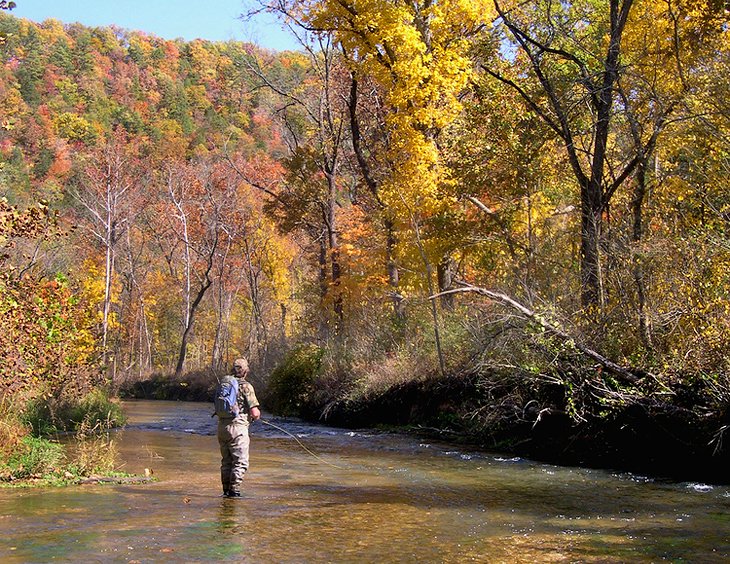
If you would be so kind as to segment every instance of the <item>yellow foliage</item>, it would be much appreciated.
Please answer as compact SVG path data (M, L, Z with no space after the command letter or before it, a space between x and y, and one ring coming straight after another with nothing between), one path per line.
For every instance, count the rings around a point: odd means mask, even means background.
M159 133L160 138L158 148L159 155L164 158L180 158L184 156L187 148L188 142L183 132L182 127L178 122L172 119L163 119L158 122L155 125Z
M79 298L84 302L95 308L96 322L101 324L104 297L105 293L105 275L103 266L91 259L86 259L82 265L78 275L79 294ZM111 292L111 302L118 304L121 287L119 281L115 280L112 285ZM118 315L114 312L110 312L108 319L108 324L110 329L119 327Z
M388 110L389 160L392 164L391 173L382 188L382 200L397 216L430 215L438 212L451 204L440 192L447 180L447 174L436 143L439 132L456 118L462 108L457 96L466 86L472 65L467 54L467 36L490 16L492 4L483 0L448 0L436 3L411 3L382 0L322 0L306 6L306 17L315 27L332 32L343 48L353 73L370 77L379 85Z
M74 141L80 141L86 143L92 142L97 137L97 133L92 124L82 117L73 113L65 112L54 117L53 122L54 128L59 136Z
M79 283L81 294L90 303L102 304L105 292L104 276L103 269L93 260L87 258L82 265L79 278Z
M206 89L204 85L200 84L192 84L186 87L186 93L189 101L193 107L200 110L204 110L212 106L206 95Z
M209 82L214 82L216 78L218 62L218 56L205 48L207 43L200 40L194 40L188 44L189 55L194 69L202 81Z

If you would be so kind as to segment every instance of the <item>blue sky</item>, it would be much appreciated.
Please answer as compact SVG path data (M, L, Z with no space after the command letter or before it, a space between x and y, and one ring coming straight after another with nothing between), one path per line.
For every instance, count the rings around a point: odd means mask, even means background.
M14 16L39 22L52 18L68 23L79 22L88 26L107 26L113 24L126 29L144 31L167 39L182 38L188 40L198 38L216 41L225 41L230 39L253 42L263 47L279 50L298 48L296 42L271 18L264 19L260 17L256 22L246 23L237 18L246 10L243 0L40 0L16 0L17 7L11 12Z

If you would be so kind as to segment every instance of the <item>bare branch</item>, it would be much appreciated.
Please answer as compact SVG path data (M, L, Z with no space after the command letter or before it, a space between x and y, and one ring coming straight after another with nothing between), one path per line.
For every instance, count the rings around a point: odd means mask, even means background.
M474 286L467 286L462 288L452 289L430 296L431 301L446 294L465 293L476 293L487 297L520 312L526 319L537 324L550 333L562 340L570 343L580 352L596 361L609 371L617 376L626 383L635 385L643 376L617 364L584 345L580 344L566 332L544 319L537 313L505 294Z

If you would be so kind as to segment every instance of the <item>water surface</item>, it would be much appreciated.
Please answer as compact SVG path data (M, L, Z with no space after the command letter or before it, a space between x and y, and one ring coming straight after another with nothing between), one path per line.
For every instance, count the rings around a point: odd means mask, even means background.
M117 437L123 470L140 474L150 468L158 482L138 485L96 485L26 490L0 489L0 562L187 562L229 559L239 562L659 562L730 562L730 488L699 484L658 482L637 476L595 470L557 467L424 441L412 437L366 431L354 432L264 416L291 433L320 458L315 458L284 432L256 423L251 429L251 466L240 501L219 497L219 457L210 405L179 402L134 401L124 404L131 423Z

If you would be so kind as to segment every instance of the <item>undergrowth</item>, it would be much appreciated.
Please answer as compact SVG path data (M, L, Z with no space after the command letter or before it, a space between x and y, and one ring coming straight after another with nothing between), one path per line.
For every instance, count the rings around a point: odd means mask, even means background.
M116 470L117 451L112 430L125 422L120 404L109 399L105 392L95 391L78 401L38 399L27 403L26 410L21 413L5 408L0 413L0 487L27 487L35 485L57 486L77 483L92 475L121 476Z

